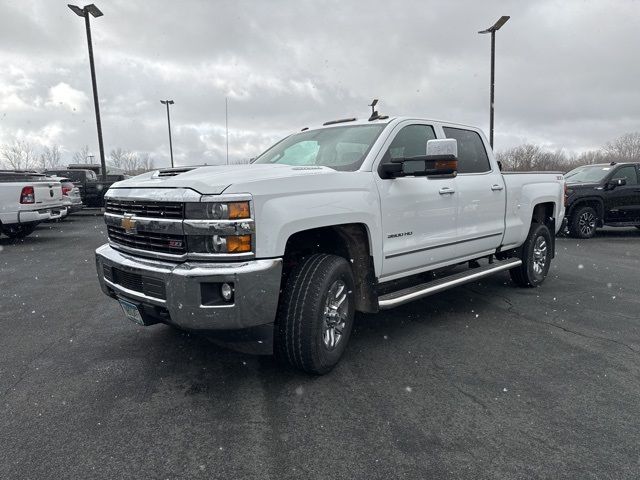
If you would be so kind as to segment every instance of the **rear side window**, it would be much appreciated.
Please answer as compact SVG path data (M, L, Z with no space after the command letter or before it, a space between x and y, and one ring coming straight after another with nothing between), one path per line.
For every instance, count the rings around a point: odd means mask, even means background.
M629 166L624 166L620 168L616 171L612 177L612 180L619 179L626 179L626 185L637 185L638 183L636 167L632 165L627 165Z
M483 173L491 170L489 160L484 145L480 136L477 132L462 129L447 127L442 127L447 138L452 138L457 140L458 156L458 174L471 173Z

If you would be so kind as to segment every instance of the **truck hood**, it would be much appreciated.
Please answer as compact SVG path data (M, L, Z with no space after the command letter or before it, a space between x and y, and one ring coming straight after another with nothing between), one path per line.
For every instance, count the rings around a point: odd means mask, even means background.
M229 165L175 168L150 172L112 184L111 189L130 188L186 188L194 190L203 195L214 195L223 193L231 184L254 182L254 181L335 173L333 168L318 166L294 166L275 164L247 164L242 165Z

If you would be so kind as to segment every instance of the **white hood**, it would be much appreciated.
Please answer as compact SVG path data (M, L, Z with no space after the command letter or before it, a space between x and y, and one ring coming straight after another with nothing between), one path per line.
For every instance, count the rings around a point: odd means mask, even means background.
M332 173L337 172L329 167L316 167L294 166L275 164L247 164L241 165L206 166L195 168L175 175L163 176L167 173L179 172L179 169L150 172L113 184L111 189L130 188L186 188L194 190L201 194L221 194L231 185L237 183L243 183L271 179Z

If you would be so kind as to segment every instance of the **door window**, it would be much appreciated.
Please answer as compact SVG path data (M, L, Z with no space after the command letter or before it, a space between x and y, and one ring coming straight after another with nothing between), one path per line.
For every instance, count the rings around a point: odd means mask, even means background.
M406 126L401 129L395 137L386 153L383 161L388 163L392 159L403 158L407 158L426 155L426 145L428 140L435 139L436 137L433 127L426 125L415 124Z
M627 165L629 166L624 166L618 169L613 175L611 180L626 179L626 185L637 185L638 183L636 167L632 165Z
M458 156L458 174L471 173L483 173L491 170L489 160L484 145L480 136L477 132L457 128L443 127L443 129L447 138L452 138L457 140Z

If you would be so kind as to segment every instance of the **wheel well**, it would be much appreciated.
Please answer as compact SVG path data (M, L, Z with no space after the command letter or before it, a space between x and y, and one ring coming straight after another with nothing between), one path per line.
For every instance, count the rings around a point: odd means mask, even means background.
M585 206L589 206L595 209L598 219L598 220L602 221L604 217L604 208L603 204L600 200L596 199L586 199L582 200L577 200L570 208L569 216L573 214L576 209Z
M554 218L555 203L551 202L546 202L535 205L532 216L532 222L548 225L550 220Z
M369 239L368 230L364 224L343 224L300 231L290 236L286 244L283 265L283 286L290 272L303 258L316 253L326 253L344 257L351 265L355 282L356 310L364 312L376 312L378 308L377 297L375 291L375 274Z
M555 210L555 202L546 202L535 205L532 216L532 223L543 224L547 226L551 234L551 257L555 258L555 246L556 226L554 214Z

